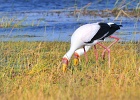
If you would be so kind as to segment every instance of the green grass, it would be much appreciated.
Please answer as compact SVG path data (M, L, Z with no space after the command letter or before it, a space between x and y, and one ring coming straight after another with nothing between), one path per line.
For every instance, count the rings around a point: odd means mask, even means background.
M102 100L140 100L140 57L138 47L139 43L129 43L131 42L123 43L118 43L111 48L111 67L112 68L108 69L107 56L105 62L100 57L98 62L95 61L95 57L92 48L88 53L89 62L86 65L84 56L81 56L81 63L77 66L73 66L73 58L71 59L67 73L63 73L61 67L61 59L68 50L70 45L69 43L61 42L12 42L0 42L0 100L95 100L93 99ZM100 56L102 51L104 50L98 46L97 46ZM103 44L107 45L110 43L105 43Z

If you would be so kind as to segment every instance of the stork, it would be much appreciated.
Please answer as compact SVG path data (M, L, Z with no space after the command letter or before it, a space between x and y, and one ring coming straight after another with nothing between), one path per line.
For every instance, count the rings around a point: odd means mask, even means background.
M111 36L115 31L119 30L122 25L118 25L114 23L93 23L89 24L86 24L81 26L77 29L76 29L71 38L71 45L69 51L63 56L62 60L62 64L63 72L66 72L68 65L69 61L74 53L74 65L78 65L79 63L79 57L83 54L85 55L86 61L87 62L88 60L86 52L93 46L95 50L96 57L96 61L98 59L98 55L97 52L95 43L96 44L97 44L104 48L104 50L102 54L103 59L105 57L105 53L107 50L108 54L108 58L109 68L110 66L110 47L118 41L119 41L119 38L115 37L116 36ZM100 42L106 40L104 39L108 37L116 40L113 42L107 47L101 44Z

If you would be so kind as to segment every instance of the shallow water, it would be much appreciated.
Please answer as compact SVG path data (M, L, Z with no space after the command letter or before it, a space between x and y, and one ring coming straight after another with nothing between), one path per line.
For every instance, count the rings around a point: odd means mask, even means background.
M67 0L19 0L1 0L0 3L0 14L1 24L12 21L11 22L11 27L6 28L4 27L0 28L0 40L3 41L55 41L70 41L70 37L76 28L77 28L82 25L87 23L102 22L114 22L120 24L120 22L123 26L121 29L114 34L115 35L121 38L121 41L128 41L133 40L131 41L136 41L140 40L140 21L139 19L134 17L130 19L131 18L125 17L119 17L116 21L115 19L114 21L115 17L102 17L90 15L80 15L75 16L71 15L71 11L75 10L74 6L77 6L78 9L81 8L91 2L92 3L88 8L88 10L96 10L111 9L115 7L117 7L121 5L121 3L118 3L118 4L114 6L116 0L104 0L100 1L102 2L91 0L72 0L68 2ZM128 9L134 8L138 2L138 0L135 1L137 2L132 2L132 4L128 6ZM14 24L19 24L18 28L13 27ZM127 0L128 4L131 1Z

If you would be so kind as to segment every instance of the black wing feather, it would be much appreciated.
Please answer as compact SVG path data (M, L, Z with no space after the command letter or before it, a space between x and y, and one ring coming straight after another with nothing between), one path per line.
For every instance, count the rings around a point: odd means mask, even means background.
M108 33L104 38L105 38L113 34L116 30L121 29L119 28L123 26L122 25L112 24Z
M104 38L104 36L108 31L109 33L110 27L107 23L99 23L100 27L100 28L96 34L89 42L84 42L87 43L91 43L95 40L99 40L97 39L103 40Z

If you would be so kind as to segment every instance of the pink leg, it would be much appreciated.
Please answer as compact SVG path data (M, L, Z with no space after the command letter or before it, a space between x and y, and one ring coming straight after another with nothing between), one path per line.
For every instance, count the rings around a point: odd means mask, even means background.
M98 59L98 53L96 47L96 45L94 45L94 50L96 58L96 62Z
M107 48L109 48L114 44L119 41L119 38L118 38L114 36L110 36L110 38L112 38L116 40L117 41L112 42ZM105 49L102 54L102 58L105 59L105 55L106 49Z
M88 60L87 54L85 48L86 47L83 47L84 51L84 52L85 57L86 61L87 64Z
M98 41L97 45L98 44L102 47L108 51L108 58L109 62L108 60L109 67L110 69L110 49L106 47L100 43Z

